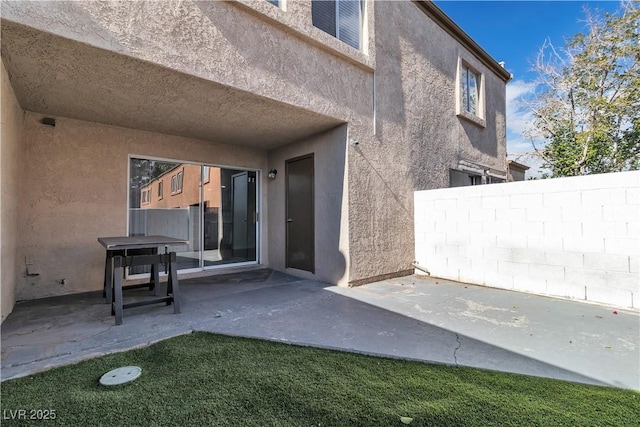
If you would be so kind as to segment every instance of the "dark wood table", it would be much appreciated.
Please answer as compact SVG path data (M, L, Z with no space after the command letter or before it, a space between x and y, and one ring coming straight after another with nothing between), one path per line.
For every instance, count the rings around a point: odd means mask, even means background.
M176 252L168 252L168 246L183 245L189 244L187 240L164 236L120 236L116 237L99 237L98 241L106 250L106 255L103 293L107 303L111 305L111 312L115 317L116 326L122 324L123 309L164 302L168 305L174 303L174 313L180 313L179 287L177 277ZM124 304L122 292L123 268L151 264L150 280L148 284L131 285L123 288L126 289L147 287L154 292L156 298ZM159 277L160 264L165 265L165 271L168 275L167 292L165 296L160 296ZM158 248L162 246L166 249L164 253L158 253Z

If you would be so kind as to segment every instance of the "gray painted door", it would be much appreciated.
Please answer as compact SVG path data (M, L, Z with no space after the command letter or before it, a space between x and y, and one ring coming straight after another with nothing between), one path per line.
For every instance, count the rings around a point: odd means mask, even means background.
M292 159L286 161L286 267L315 272L315 245L314 224L315 220L314 209L314 154L304 156Z

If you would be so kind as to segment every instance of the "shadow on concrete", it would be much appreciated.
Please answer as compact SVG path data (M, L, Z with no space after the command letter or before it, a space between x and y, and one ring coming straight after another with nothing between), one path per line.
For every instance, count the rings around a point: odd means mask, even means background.
M182 280L182 313L173 315L173 309L162 304L125 310L124 325L115 326L108 307L99 292L48 298L18 304L2 326L2 380L24 376L47 369L111 353L147 345L160 340L194 331L203 331L357 352L368 354L533 375L591 384L606 385L600 381L487 343L332 291L326 283L302 279L265 269L259 269L238 273ZM135 298L146 294L144 290L125 292L125 298Z

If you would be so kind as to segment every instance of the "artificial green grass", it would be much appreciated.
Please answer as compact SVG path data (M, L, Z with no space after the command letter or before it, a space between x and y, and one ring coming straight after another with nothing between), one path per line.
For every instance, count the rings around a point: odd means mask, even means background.
M73 426L289 426L402 426L401 416L412 417L411 426L637 426L640 419L640 394L633 391L577 384L547 379L472 369L380 358L356 354L203 333L195 333L166 340L149 347L111 355L2 383L1 387L3 426L25 425L25 420L10 420L20 408L26 410L26 416L43 417L46 410L55 411L55 419L28 422L34 424ZM99 385L98 380L106 371L126 365L136 365L143 369L142 377L127 385L108 388Z

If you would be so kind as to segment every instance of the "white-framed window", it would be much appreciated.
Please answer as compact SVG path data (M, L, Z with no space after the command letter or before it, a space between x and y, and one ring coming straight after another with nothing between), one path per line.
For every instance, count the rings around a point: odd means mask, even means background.
M158 184L158 189L157 194L158 200L161 200L163 197L163 181L159 181Z
M484 127L486 126L485 117L485 101L484 78L483 74L469 63L463 59L459 59L456 90L457 98L456 102L457 106L457 115Z
M357 49L361 49L363 28L364 0L312 0L312 22L314 26L333 36Z
M151 189L143 189L141 193L141 201L143 204L147 204L150 203L151 199L150 194L151 196Z
M206 184L210 182L210 167L206 165L204 165L202 166L202 170L201 185L202 183Z
M181 171L171 177L171 191L172 195L177 194L182 192L183 184L183 171Z

